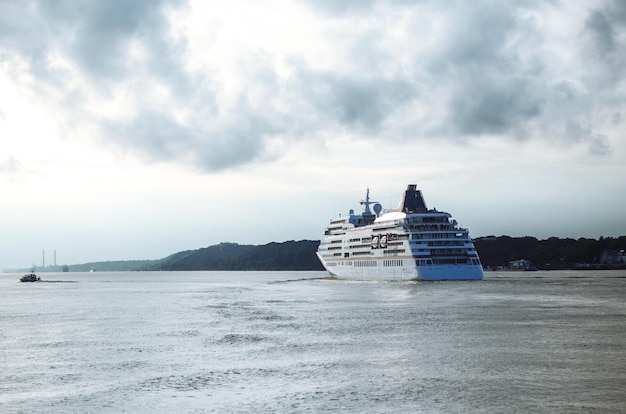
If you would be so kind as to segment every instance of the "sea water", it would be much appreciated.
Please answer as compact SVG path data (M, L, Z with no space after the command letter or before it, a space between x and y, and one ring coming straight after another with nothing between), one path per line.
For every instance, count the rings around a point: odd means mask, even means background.
M481 282L356 282L328 279L324 272L204 272L40 273L45 282L19 284L17 274L0 275L0 413L139 413L150 412L223 413L268 412L467 413L613 413L626 411L626 271L527 272L523 273L489 272Z

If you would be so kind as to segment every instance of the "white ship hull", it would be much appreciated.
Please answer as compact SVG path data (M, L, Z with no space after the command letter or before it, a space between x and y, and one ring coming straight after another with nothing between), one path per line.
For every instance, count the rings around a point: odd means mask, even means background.
M375 267L356 267L349 262L345 263L340 262L330 263L326 263L320 256L320 260L329 274L335 277L347 280L378 281L403 281L416 280L433 281L456 280L482 280L483 276L483 270L481 265L444 265L418 266L410 264L392 268L384 267L382 262L378 263ZM415 261L407 258L406 262L411 263Z
M379 205L374 205L375 215L369 211L369 192L365 202L366 207L363 215L356 215L351 211L348 217L331 220L318 249L317 255L326 270L335 277L352 280L481 280L483 276L482 266L467 229L459 228L449 213L432 210L427 210L420 192L411 184L406 192L398 210L381 214Z

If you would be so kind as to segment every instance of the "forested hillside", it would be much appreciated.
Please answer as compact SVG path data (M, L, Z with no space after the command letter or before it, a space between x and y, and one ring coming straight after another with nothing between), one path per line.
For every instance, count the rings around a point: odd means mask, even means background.
M315 253L320 241L301 240L303 241L289 241L281 243L271 243L259 246L249 245L240 245L233 243L224 243L177 255L165 259L151 269L156 270L324 270Z
M625 265L624 256L619 253L626 250L626 236L615 238L600 238L599 240L583 238L575 239L566 238L562 239L554 237L544 240L539 240L533 237L519 237L515 238L507 236L475 238L474 243L484 267L493 267L508 266L509 262L521 259L530 260L536 266L541 269L575 268L586 267L592 265L598 267L611 267Z

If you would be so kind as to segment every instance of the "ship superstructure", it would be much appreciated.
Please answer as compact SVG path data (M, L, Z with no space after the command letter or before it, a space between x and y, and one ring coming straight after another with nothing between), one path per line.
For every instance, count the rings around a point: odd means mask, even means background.
M461 228L449 213L427 208L420 190L413 183L407 187L397 209L383 212L380 204L369 199L369 189L362 203L364 211L357 216L352 209L347 217L341 217L331 220L320 243L317 254L323 265L330 274L340 278L356 280L479 280L483 278L482 265L467 229ZM369 210L372 203L373 211Z

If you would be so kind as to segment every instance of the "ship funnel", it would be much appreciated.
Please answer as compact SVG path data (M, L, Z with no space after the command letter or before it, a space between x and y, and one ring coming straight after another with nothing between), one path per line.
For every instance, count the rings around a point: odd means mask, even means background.
M413 213L426 212L427 208L424 200L420 190L417 190L415 184L409 184L400 202L397 210L400 212L409 213Z

